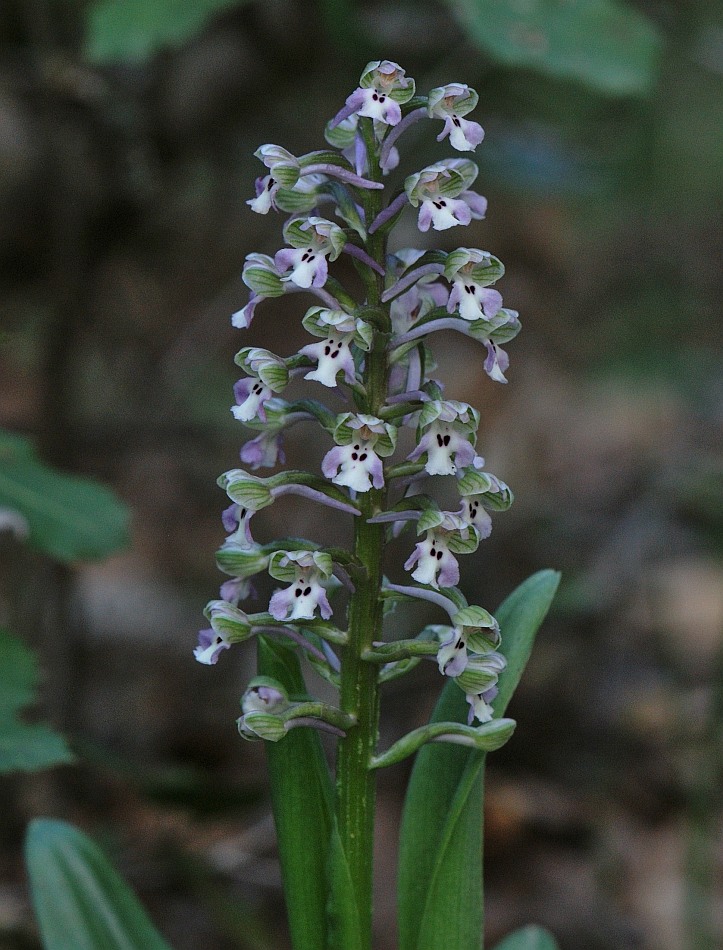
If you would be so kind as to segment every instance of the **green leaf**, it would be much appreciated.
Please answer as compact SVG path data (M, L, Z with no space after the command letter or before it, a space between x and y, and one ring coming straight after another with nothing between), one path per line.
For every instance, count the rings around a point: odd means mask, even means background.
M557 0L527 0L523 4L512 0L448 0L458 18L469 30L471 38L494 59L508 66L528 68L560 78L576 80L607 95L639 95L649 92L656 78L663 44L657 27L640 12L624 3L613 0L574 0L568 3Z
M180 46L202 30L209 18L221 11L239 4L239 0L96 0L87 6L85 30L85 53L89 59L99 62L121 61L138 63L148 59L165 46Z
M482 888L482 817L484 753L441 744L426 746L418 753L408 788L402 820L398 885L400 950L480 950L483 925ZM502 634L501 650L509 661L499 680L499 693L493 705L496 718L502 717L527 661L536 633L550 605L559 581L559 573L547 570L533 575L509 596L496 613ZM467 704L463 693L452 680L444 687L431 721L466 721Z
M17 720L17 714L20 709L35 702L38 679L37 661L33 653L20 641L4 630L0 630L0 774L15 771L31 771L72 762L74 757L62 737L45 724L27 724Z
M38 458L29 440L0 431L0 508L5 507L17 512L27 521L29 528L29 544L62 561L103 558L128 542L128 509L110 490L88 479L67 475L46 466Z
M353 884L349 867L335 820L334 821L329 852L328 880L329 884L328 919L328 950L361 950L361 943L359 919Z
M550 933L537 926L528 926L508 936L496 946L495 950L559 950L557 943Z
M293 729L278 743L266 743L272 802L290 930L294 950L326 950L327 871L333 822L333 791L328 767L318 732L310 728ZM294 651L261 635L258 639L258 669L260 675L271 677L283 685L292 701L302 701L308 698L298 659Z
M46 819L36 819L30 824L26 840L25 850L33 903L38 920L45 950L168 950L168 945L156 931L138 900L98 847L76 828L64 822Z

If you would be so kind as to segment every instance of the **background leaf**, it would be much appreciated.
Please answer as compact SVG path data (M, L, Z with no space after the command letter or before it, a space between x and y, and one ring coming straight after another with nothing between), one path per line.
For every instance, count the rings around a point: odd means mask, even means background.
M528 926L508 936L496 946L494 950L558 950L558 946L551 934L542 928L535 926Z
M632 7L614 0L574 0L568 3L557 0L528 0L523 4L510 0L449 0L459 19L468 27L472 39L494 59L506 65L530 68L556 77L576 80L608 94L637 95L649 91L656 77L662 45L661 35L651 21Z
M294 950L326 950L327 868L333 820L333 792L330 774L318 732L310 728L297 728L277 743L266 743L273 812L275 821L290 931ZM298 659L294 651L263 637L258 637L258 669L260 674L281 681L292 701L308 698Z
M457 950L476 950L481 946L483 919L481 870L482 866L482 811L484 754L440 744L426 746L418 753L408 788L402 820L398 882L400 950L441 950L452 945ZM531 576L507 598L496 613L502 634L502 649L509 664L499 679L499 694L494 703L495 717L501 717L518 683L534 642L535 635L550 605L559 582L559 573L547 570ZM431 721L453 720L466 722L467 704L463 692L451 681L445 686Z
M0 431L0 507L6 507L21 514L29 524L29 544L62 561L86 560L104 557L128 543L128 508L107 488L88 479L67 475L46 466L38 458L29 440Z
M17 720L17 714L22 708L35 702L38 678L37 661L33 653L19 640L4 630L0 630L0 773L37 770L74 761L74 757L62 737L45 724L27 724Z
M38 920L45 950L165 950L169 950L168 945L156 931L136 897L96 845L76 828L64 822L38 818L29 826L25 850L33 903Z
M87 8L85 52L89 59L101 62L119 60L127 62L140 62L149 58L160 49L169 46L180 46L201 30L209 18L220 11L238 5L239 0L97 0Z

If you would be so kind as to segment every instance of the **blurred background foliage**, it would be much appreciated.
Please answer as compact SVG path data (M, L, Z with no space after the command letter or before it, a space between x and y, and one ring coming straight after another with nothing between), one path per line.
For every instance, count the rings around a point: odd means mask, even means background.
M550 926L564 950L714 950L721 936L721 787L723 578L721 574L720 208L723 156L723 19L719 6L699 0L461 0L413 2L254 0L8 0L0 8L0 427L0 489L27 479L70 505L97 510L96 528L69 549L29 545L0 531L0 621L41 654L43 714L69 737L79 763L2 782L0 948L36 948L18 847L27 819L43 813L69 818L101 838L175 948L286 947L261 750L241 743L234 731L238 697L254 663L250 653L236 650L210 671L191 659L202 607L219 583L212 556L223 535L216 475L235 465L243 432L230 416L233 354L245 342L227 318L247 300L239 275L244 254L279 247L279 221L252 216L244 204L261 169L251 154L261 142L278 142L298 154L321 146L323 123L337 111L369 58L397 59L424 91L445 81L466 81L480 92L479 190L489 198L488 220L441 236L447 250L461 243L491 250L505 262L504 301L520 310L525 331L512 346L508 389L487 380L477 353L454 339L442 339L438 360L450 394L483 408L480 446L490 469L512 485L518 500L466 568L462 587L492 610L517 583L540 566L562 569L565 582L511 713L520 721L515 740L492 758L487 807L487 925L489 942L532 918ZM379 950L393 949L394 842L407 765L380 776ZM384 712L384 745L428 716L440 684L431 667L390 689ZM304 342L298 314L284 303L268 302L254 326L254 342L287 355ZM259 537L293 532L338 541L343 522L316 524L314 512L291 506L259 514ZM417 125L405 136L407 173L443 153ZM125 514L89 480L111 485L132 511L131 544L108 560L89 563L123 540ZM317 467L325 446L308 446L302 433L289 440L291 463ZM412 542L405 536L390 552L390 573L396 573ZM399 245L419 242L411 216L400 229ZM47 485L53 468L70 481Z

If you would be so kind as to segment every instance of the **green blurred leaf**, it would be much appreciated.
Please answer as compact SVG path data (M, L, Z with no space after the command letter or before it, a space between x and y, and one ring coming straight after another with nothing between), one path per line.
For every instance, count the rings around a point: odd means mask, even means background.
M25 850L33 903L38 920L45 950L169 950L168 945L156 931L136 897L95 844L74 827L64 822L46 819L35 819L28 829Z
M482 818L484 754L441 744L426 746L418 753L407 792L401 826L398 890L400 950L480 950L483 926L482 885ZM499 679L499 692L494 704L495 718L502 717L529 657L537 630L548 610L560 579L557 571L540 571L521 584L495 612L502 634L502 648L509 664ZM431 721L467 721L467 704L464 694L452 680L444 687Z
M128 62L143 62L165 46L180 46L202 30L209 18L222 10L239 5L240 0L97 0L86 7L85 53L89 59L99 62L119 61Z
M576 80L609 95L639 95L649 91L656 78L662 46L661 36L653 23L632 7L614 0L525 0L524 4L512 0L449 0L455 14L469 30L471 38L494 59L506 65L533 69L557 77Z
M326 950L327 871L333 822L333 792L330 774L318 732L310 727L293 730L278 743L266 743L272 802L290 930L294 950ZM308 698L298 659L293 650L260 636L258 640L258 673L282 682L291 700L296 701Z
M38 458L29 440L6 432L0 432L0 505L20 514L29 526L29 541L31 545L62 561L103 558L128 542L128 509L109 489L85 478L67 475L46 466Z
M508 936L496 946L494 950L559 950L558 946L552 935L542 928L535 926L528 926Z
M17 714L22 708L35 702L38 679L37 661L34 655L21 641L0 628L0 773L37 770L74 761L74 757L67 746L64 739L45 724L27 724L17 720Z

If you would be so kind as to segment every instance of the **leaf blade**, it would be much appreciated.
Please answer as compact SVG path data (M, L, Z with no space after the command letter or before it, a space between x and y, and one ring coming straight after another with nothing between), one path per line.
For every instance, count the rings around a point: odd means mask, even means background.
M21 514L29 526L29 544L62 561L103 558L128 543L129 510L110 489L89 479L63 473L45 465L36 456L29 441L0 432L0 507L6 507Z
M38 681L37 660L33 653L19 640L0 628L0 774L18 771L34 771L74 761L74 757L62 736L56 733L47 725L41 723L27 724L17 718L18 712L35 701Z
M271 788L272 806L277 833L287 911L294 950L325 950L326 942L327 872L333 821L333 792L330 775L318 732L312 729L300 728L292 731L278 743L265 743ZM258 637L258 667L260 675L272 677L282 683L292 699L306 698L306 689L296 653L264 637Z
M156 930L136 897L94 842L72 826L64 822L47 819L36 819L29 826L25 847L26 861L30 879L32 899L46 950L141 950L169 950L169 946Z
M533 0L522 5L511 0L449 0L453 10L469 31L471 38L494 59L508 66L528 68L563 79L574 79L606 95L643 95L649 92L656 78L663 45L660 31L645 15L626 4L608 0L578 0L574 3L560 3L555 0Z
M457 950L476 950L480 946L483 924L481 871L483 778L485 754L440 746L425 746L417 755L402 816L398 887L400 950L441 950L452 945ZM507 667L500 676L498 695L494 703L495 719L502 716L526 666L536 633L550 606L560 580L557 571L541 571L526 580L503 602L496 614L502 633L502 651L507 659ZM466 720L467 706L464 694L452 680L446 684L431 720Z

